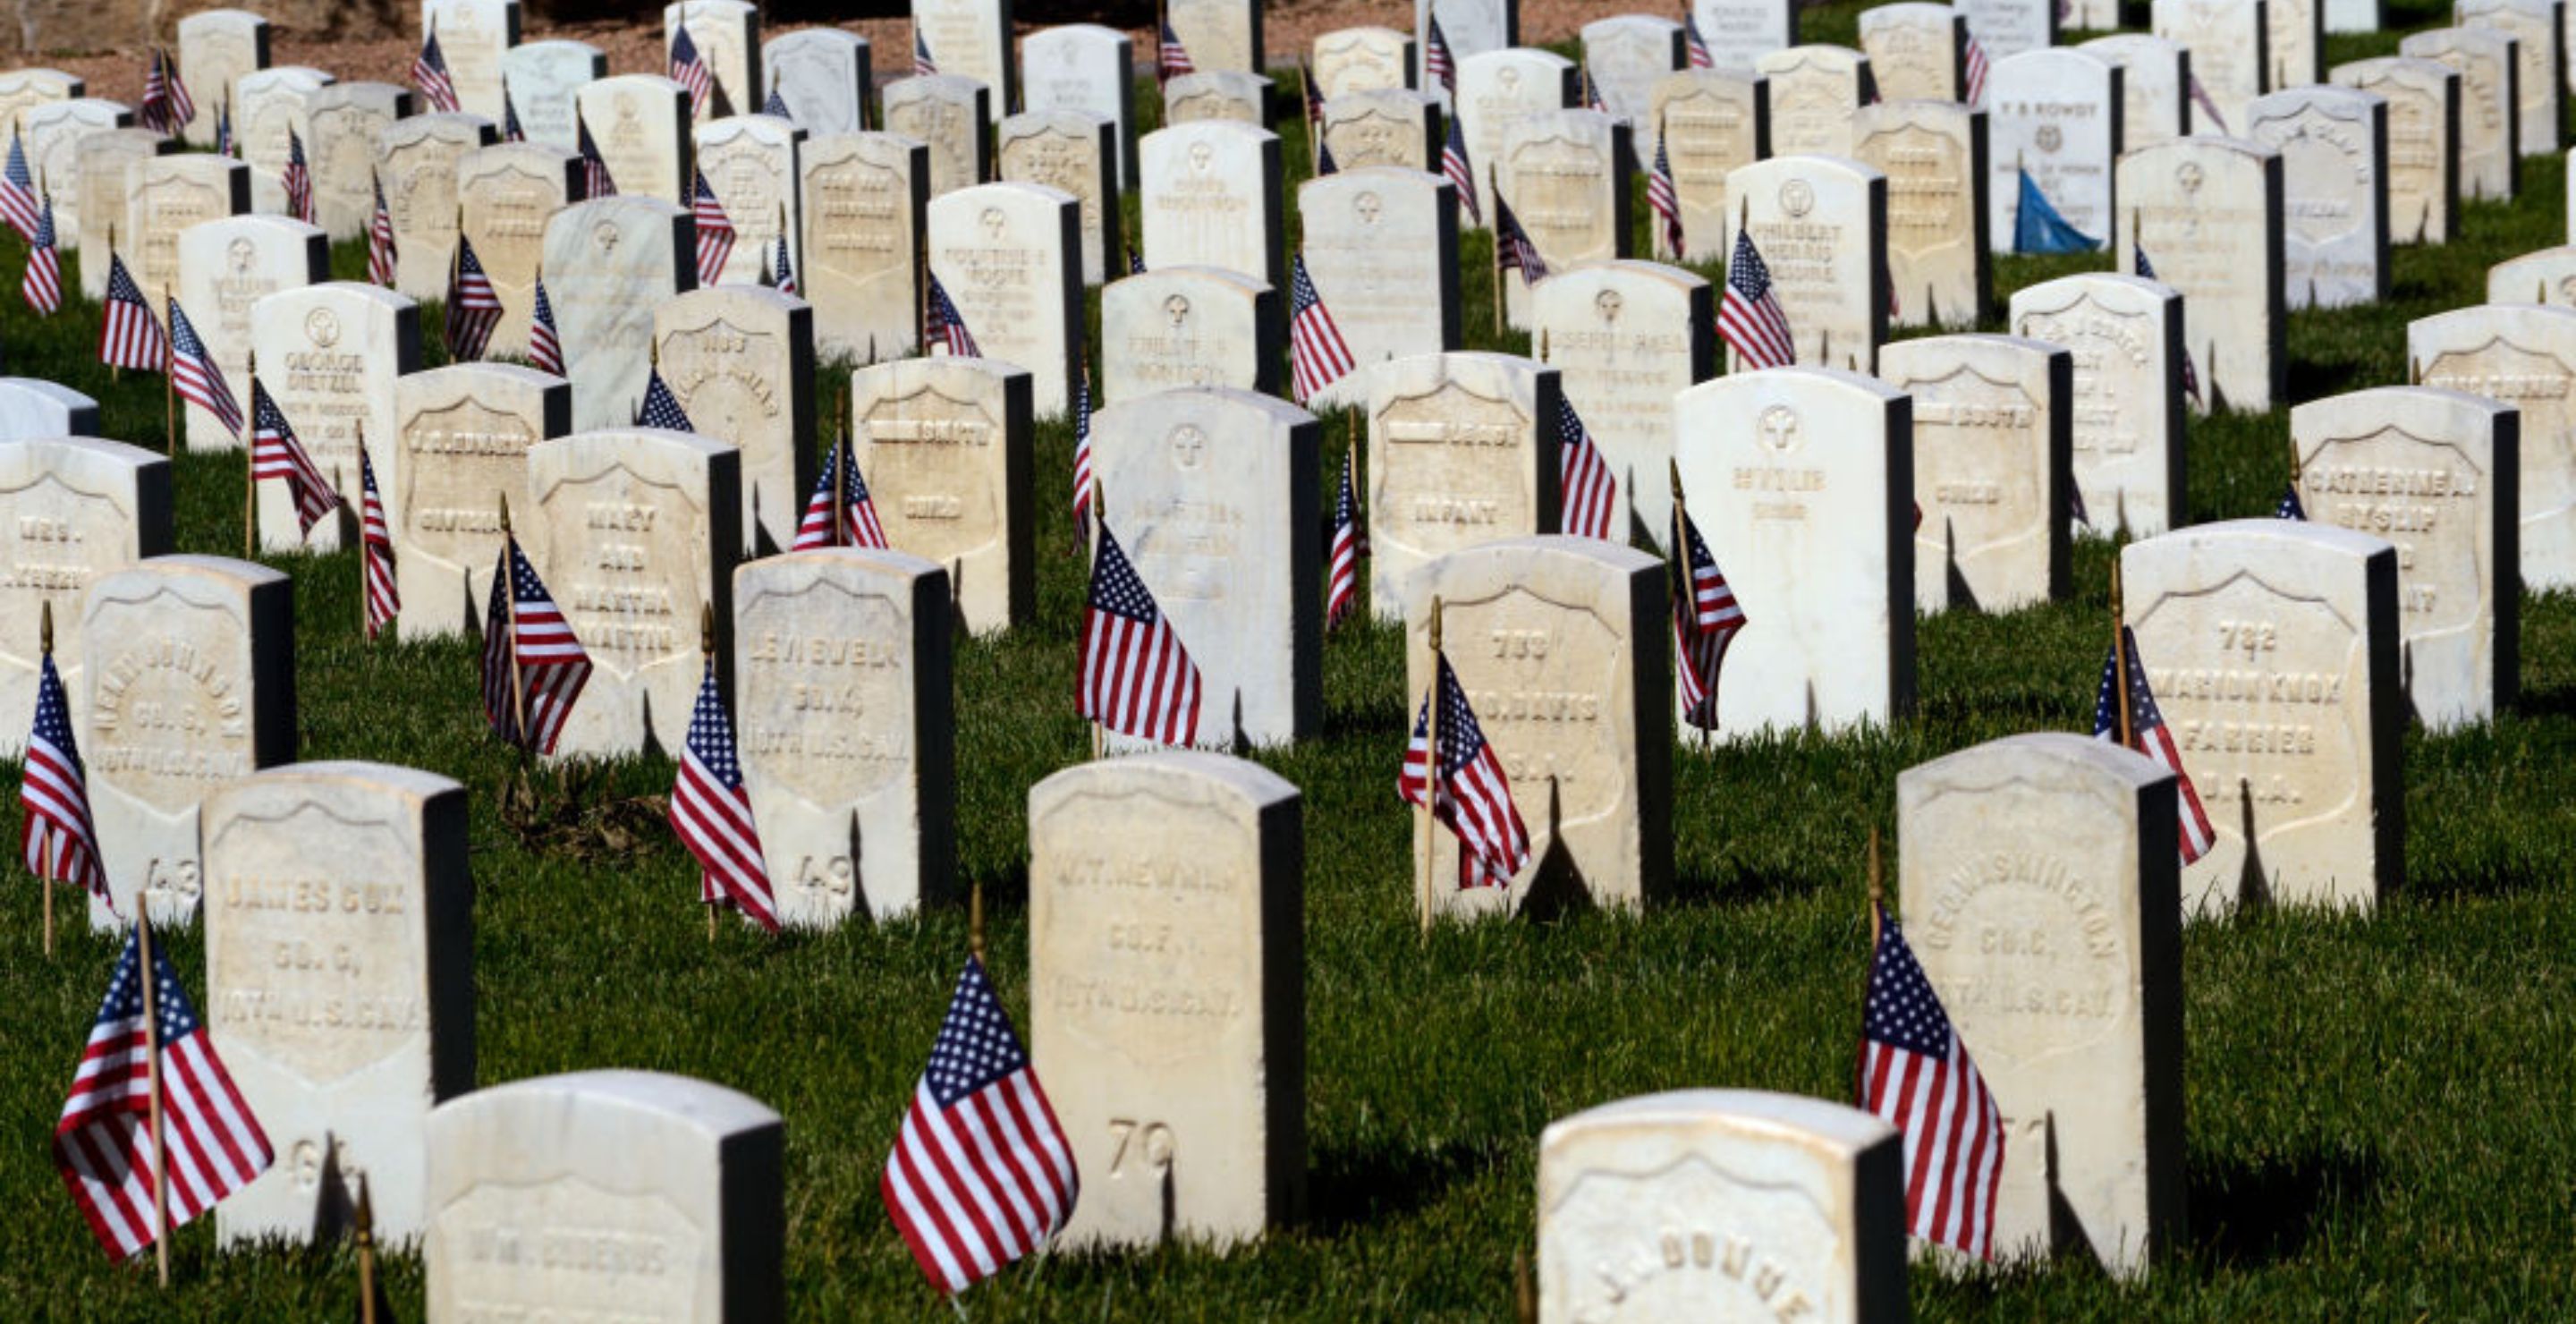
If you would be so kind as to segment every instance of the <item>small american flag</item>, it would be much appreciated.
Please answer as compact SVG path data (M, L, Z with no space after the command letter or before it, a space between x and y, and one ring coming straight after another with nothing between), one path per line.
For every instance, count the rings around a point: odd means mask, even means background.
M695 433L695 426L656 366L649 371L647 390L637 413L637 426Z
M1495 242L1500 268L1522 270L1525 284L1534 285L1548 276L1548 269L1536 246L1521 226L1497 184L1493 189L1497 207L1495 226Z
M779 88L774 83L764 102L761 113L767 115L793 122L794 118Z
M669 51L669 76L689 91L693 119L703 119L715 84L712 73L686 26L682 25L676 29Z
M111 251L109 279L102 320L99 360L109 366L138 371L162 372L167 365L168 346L162 330L120 256Z
M1709 69L1715 66L1713 55L1696 21L1696 13L1685 5L1685 26L1688 67L1692 69Z
M1583 108L1598 112L1607 113L1606 105L1597 83L1593 78L1586 63L1580 69L1579 73Z
M515 107L515 100L510 96L505 79L501 88L505 114L502 129L502 141L506 143L526 142L525 130Z
M779 931L779 919L748 794L744 786L732 725L719 687L715 659L709 656L681 755L667 817L678 838L702 866L701 904L734 907L772 933Z
M952 1297L1031 1251L1063 1226L1078 1198L1079 1175L1070 1147L1007 1013L995 995L980 959L970 955L886 1165L880 1191L889 1216L932 1286Z
M1317 160L1315 174L1318 178L1329 176L1339 172L1339 167L1328 142L1318 140L1317 145Z
M565 366L561 343L550 301L540 272L533 281L533 303L528 354L532 366L560 377L565 375Z
M930 273L926 310L925 344L935 342L943 344L948 355L958 357L981 357L980 348L935 273Z
M315 223L315 199L308 159L300 136L290 125L288 129L289 153L281 178L289 214L295 219L310 224Z
M577 136L583 171L585 201L617 196L618 191L612 175L591 134L585 120L577 123Z
M1078 702L1079 713L1110 731L1169 745L1188 746L1197 738L1202 699L1201 675L1186 648L1112 535L1102 515L1082 631Z
M694 204L697 279L700 287L712 287L717 284L735 246L737 231L700 167L695 173Z
M914 31L913 56L913 73L917 76L931 76L939 73L938 66L927 45L925 37L916 23Z
M2201 389L2191 355L2187 351L2181 356L2180 363L2183 389L2187 397L2197 404L2201 401ZM2160 280L2146 252L2133 235L2134 269L2137 276L2147 279Z
M1424 71L1427 78L1450 97L1451 113L1455 117L1457 102L1457 68L1453 53L1436 16L1434 12L1428 15L1424 60Z
M1982 104L1989 71L1988 56L1971 31L1966 36L1964 55L1965 81L1965 102L1972 106Z
M456 88L433 27L428 33L412 67L411 74L415 85L421 91L428 110L433 113L456 113L461 107Z
M1076 398L1073 473L1073 511L1076 531L1088 540L1094 491L1092 468L1092 397L1087 362L1083 367Z
M1665 132L1659 123L1655 153L1647 184L1647 199L1650 207L1662 221L1660 236L1667 255L1678 261L1685 250L1685 237L1676 181L1671 168Z
M52 203L48 195L41 200L39 225L30 245L28 257L22 279L22 293L30 307L40 314L51 315L60 309L62 298L59 251Z
M1325 100L1311 68L1301 55L1299 63L1304 107L1308 130L1319 142L1325 115Z
M163 52L156 47L149 60L144 86L137 112L137 126L159 133L173 134L182 126L173 119Z
M1327 629L1339 627L1357 608L1358 561L1367 552L1366 539L1360 520L1361 508L1356 475L1357 445L1346 450L1340 488L1329 535Z
M1128 275L1146 274L1147 268L1141 254L1133 243L1127 243L1126 248Z
M1482 218L1473 169L1459 118L1453 114L1448 119L1447 134L1442 154L1441 170L1452 184L1462 210L1470 225L1482 225Z
M2198 113L2207 115L2211 123L2215 125L2220 136L2227 136L2231 133L2222 114L2197 75L2193 73L2187 76L2190 97ZM2195 125L2195 133L2199 131Z
M1616 480L1572 404L1560 392L1558 426L1561 481L1561 530L1568 535L1618 542L1616 518L1619 509Z
M272 478L285 479L295 505L301 532L307 536L315 523L344 503L338 492L325 479L265 386L254 375L252 379L252 447L250 460L253 481Z
M2295 482L2286 486L2274 512L2276 518L2284 520L2300 521L2304 522L2308 519Z
M789 233L784 227L782 215L782 228L774 244L774 260L770 263L772 287L784 294L796 295L800 293L799 283L792 259Z
M2130 746L2174 774L2176 781L2179 845L2182 864L2193 864L2215 844L2214 829L2150 689L2132 629L2122 625L2119 643L2106 658L2098 688L2093 734L2098 740L2119 740L2119 661L2123 647L2127 655Z
M1675 547L1669 563L1673 576L1672 596L1679 695L1686 723L1700 730L1716 730L1718 723L1716 698L1723 661L1732 639L1746 624L1746 617L1685 507L1675 502Z
M259 1176L274 1161L272 1145L217 1054L164 949L154 946L149 974L143 968L141 925L129 933L55 1129L51 1150L66 1188L112 1260L120 1261L157 1241L154 1138L151 1127L154 1041L157 1037L164 1149L169 1157L159 1183L166 1187L171 1230L189 1222ZM152 979L154 1024L147 1028L144 979Z
M179 61L165 49L160 52L160 58L165 68L166 94L171 127L168 131L174 133L194 120L197 110L193 97L182 76Z
M172 389L179 398L207 409L228 436L238 436L244 420L241 409L222 372L174 296L168 301L168 322L171 345L170 365Z
M551 753L593 669L586 652L513 535L505 536L485 617L482 657L482 697L490 730L501 740L543 754ZM524 733L519 720L523 702L526 721Z
M1788 320L1774 294L1768 270L1750 236L1749 228L1739 228L1727 270L1726 283L1717 318L1718 332L1745 365L1758 370L1790 365L1796 361L1796 350Z
M1314 286L1301 251L1294 260L1292 270L1292 318L1291 323L1292 383L1297 401L1302 405L1349 373L1356 367L1351 351Z
M230 99L228 98L219 106L215 132L214 150L216 155L228 157L235 155L235 143L230 108Z
M1196 72L1191 56L1176 34L1166 14L1159 19L1157 35L1157 63L1158 85L1168 82L1171 78Z
M372 640L397 618L400 608L396 554L381 496L368 451L362 444L359 449L362 501L361 537L364 568L366 635Z
M32 242L41 221L39 199L21 133L13 131L5 166L0 168L0 215L21 238Z
M445 324L447 348L451 362L469 362L481 359L502 316L503 305L468 237L460 230L446 303Z
M1432 811L1435 820L1447 826L1460 842L1458 887L1504 886L1528 864L1531 854L1530 840L1499 759L1476 720L1464 690L1446 656L1438 656L1435 688L1439 703L1439 787ZM1426 695L1405 754L1397 786L1402 801L1418 806L1425 804L1431 760L1428 736L1431 703Z
M884 550L890 546L865 480L855 463L854 449L845 430L829 453L822 474L804 512L792 549L798 551L838 547L852 547Z
M2001 1112L1893 918L1874 902L1878 933L1866 999L1859 1068L1859 1103L1902 1132L1909 1231L1917 1237L1991 1260L1995 1197L2004 1163L2005 1130Z
M78 752L63 684L49 650L42 656L38 699L31 735L24 754L21 794L22 818L22 858L38 879L74 883L105 901L110 897L86 789L85 769Z
M373 209L369 229L368 268L369 278L373 283L389 288L394 284L397 259L396 235L379 174L373 180Z

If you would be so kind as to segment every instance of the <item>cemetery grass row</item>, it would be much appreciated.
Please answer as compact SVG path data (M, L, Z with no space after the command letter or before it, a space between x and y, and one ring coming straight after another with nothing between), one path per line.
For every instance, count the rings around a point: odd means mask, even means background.
M1500 1318L1508 1314L1513 1250L1531 1243L1537 1134L1551 1119L1622 1096L1712 1084L1848 1098L1867 945L1860 879L1867 830L1892 830L1895 773L1937 755L2023 730L2086 730L2107 624L2108 542L2077 543L2074 600L1998 618L1946 612L1919 626L1920 711L1889 732L1691 752L1676 761L1676 906L1649 917L1447 926L1418 946L1409 878L1410 821L1391 788L1407 710L1399 633L1363 622L1327 644L1325 737L1261 760L1305 793L1310 1212L1305 1224L1223 1259L1192 1251L1031 1261L968 1298L974 1319ZM2576 604L2562 594L2525 603L2521 705L2487 729L2407 743L2407 887L2369 918L2261 914L2188 928L2185 949L2190 1226L2186 1247L2141 1285L2116 1286L2084 1261L1963 1282L1915 1271L1922 1318L2538 1317L2563 1309L2568 1229L2576 1224L2568 1012L2576 987L2565 878L2576 820ZM775 940L729 924L711 949L695 905L696 871L660 819L668 761L609 763L576 787L541 772L511 810L517 763L482 731L471 640L370 647L362 641L356 552L262 558L294 575L302 756L377 759L453 774L471 788L481 1082L616 1065L677 1072L746 1090L787 1119L787 1282L795 1318L945 1317L885 1221L876 1179L966 947L962 912ZM176 1237L176 1291L105 1263L61 1191L45 1144L114 948L71 924L57 962L38 954L37 893L15 865L0 904L0 1197L0 1298L13 1318L313 1319L354 1313L355 1273L340 1248L216 1257L211 1220ZM956 653L959 863L992 899L992 969L1014 1012L1027 1008L1026 789L1088 753L1070 701L1083 576L1065 509L1040 503L1037 624ZM2463 204L2463 238L2444 248L2399 247L2390 303L2289 318L2292 400L2403 381L2406 321L2481 300L2490 263L2563 241L2561 163L2532 157L2515 204ZM107 435L157 446L164 407L158 377L111 382L96 361L94 305L38 323L13 302L0 317L0 365L96 396ZM2287 410L2192 424L2189 497L2194 520L2267 514L2287 474ZM177 459L178 549L231 555L240 547L241 452ZM1484 235L1461 237L1468 348L1527 348L1491 326ZM2327 63L2393 52L2399 31L2440 21L2434 6L2391 5L2387 34L2329 38ZM2013 288L2107 263L2107 257L1997 260L1997 307ZM1038 428L1036 491L1068 487L1070 426ZM398 1318L420 1318L419 1259L386 1262ZM1810 41L1851 41L1854 4L1804 14ZM1323 475L1334 482L1355 416L1327 417ZM1291 101L1281 155L1302 178L1307 148ZM195 931L171 935L182 970L204 977ZM335 278L363 278L363 244L334 250ZM818 399L832 401L847 370L825 369ZM0 271L16 272L24 252L0 241Z

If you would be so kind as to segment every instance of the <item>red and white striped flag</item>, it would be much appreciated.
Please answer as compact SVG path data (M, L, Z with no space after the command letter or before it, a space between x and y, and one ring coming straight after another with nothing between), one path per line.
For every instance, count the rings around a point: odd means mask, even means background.
M77 884L104 901L110 896L103 869L81 761L69 713L66 692L49 650L41 658L38 700L31 733L23 758L21 797L22 817L22 856L29 870L39 879Z
M1457 68L1453 53L1436 16L1426 7L1427 26L1424 57L1424 70L1426 81L1439 87L1450 99L1450 113L1454 119L1457 112Z
M1069 1144L1006 1011L995 995L980 959L970 955L886 1165L880 1192L890 1218L932 1286L952 1297L1035 1249L1063 1226L1079 1197L1078 1169Z
M193 121L196 113L196 105L183 77L178 59L164 48L158 54L164 67L166 83L165 95L172 127L168 131L174 134Z
M504 307L468 237L460 230L445 307L445 337L451 362L480 361L501 317Z
M49 194L41 200L39 226L30 246L21 286L22 294L31 308L39 314L50 315L60 310L62 299L60 260L53 208Z
M1727 269L1725 289L1717 316L1717 330L1746 368L1759 369L1787 366L1796 362L1796 348L1786 315L1774 294L1768 270L1745 227L1739 229Z
M33 241L41 221L40 200L26 153L22 134L13 129L5 166L0 166L0 216L24 240Z
M427 111L431 113L456 113L462 109L458 93L433 26L426 34L411 71L414 84L421 91Z
M281 175L281 181L288 211L294 219L310 224L316 223L315 198L308 159L300 136L290 125L288 129L289 149L288 159Z
M1866 1002L1858 1077L1860 1105L1902 1133L1909 1231L1915 1236L1981 1258L1992 1259L1996 1196L2004 1161L2005 1133L2001 1112L1893 918L1873 902L1878 932Z
M935 273L930 273L926 309L926 326L924 332L924 353L933 345L943 346L950 357L981 357L980 347Z
M389 288L394 285L397 260L396 236L379 174L373 181L373 209L369 226L368 271L370 282Z
M286 480L295 505L301 532L308 536L315 523L343 504L341 496L324 477L264 385L254 375L252 379L252 440L250 461L253 481L275 478Z
M1356 365L1349 347L1314 286L1301 252L1293 259L1291 338L1292 384L1296 401L1302 405L1352 371Z
M689 91L693 119L704 119L708 102L714 89L714 79L710 68L684 23L675 32L669 52L669 76Z
M1674 545L1669 562L1673 575L1672 595L1677 681L1684 721L1697 729L1716 730L1718 721L1716 697L1723 660L1733 636L1747 624L1745 615L1685 507L1676 500Z
M1158 86L1167 83L1171 78L1196 73L1193 60L1171 26L1167 14L1159 18L1157 34L1157 64Z
M926 43L926 39L917 23L914 28L913 61L913 72L915 76L931 76L940 73L937 64Z
M1647 197L1650 208L1660 220L1659 237L1667 257L1679 262L1685 251L1685 236L1676 180L1671 168L1665 135L1659 123L1654 158L1648 174Z
M2119 642L2106 658L2097 693L2094 734L2097 739L2118 741L2120 709L2119 662L2124 646L2128 664L2129 745L2175 775L2180 859L2187 866L2202 857L2215 843L2214 828L2193 782L2184 767L2178 747L2151 692L2132 629L2122 625Z
M1110 731L1173 746L1190 746L1197 738L1203 696L1200 673L1172 625L1133 568L1108 527L1102 511L1082 632L1078 696L1079 714Z
M1078 536L1088 540L1094 493L1092 467L1092 398L1087 363L1084 363L1078 387L1075 414L1075 435L1073 465L1073 516Z
M169 1229L183 1226L256 1178L274 1162L271 1144L216 1052L165 951L155 946L148 975L143 968L141 925L130 933L96 1018L52 1138L53 1158L66 1188L112 1260L120 1261L158 1240L154 1173L160 1168L167 1192ZM163 1137L157 1154L150 1122L156 1037ZM152 980L152 1027L147 1029L144 980Z
M696 235L696 265L698 286L710 289L717 284L735 246L737 232L701 168L695 171L694 192L694 215Z
M1356 474L1358 447L1356 443L1345 451L1345 462L1329 539L1328 560L1327 630L1338 627L1357 607L1358 561L1366 552L1366 535L1361 523L1361 505Z
M1470 225L1482 225L1482 218L1473 169L1459 119L1453 114L1448 118L1447 136L1442 154L1441 171L1453 185L1461 211Z
M872 497L855 463L854 450L845 429L829 454L821 476L805 510L791 549L798 551L838 547L851 547L883 550L890 547Z
M1484 735L1455 672L1445 656L1439 656L1434 688L1439 704L1439 785L1431 813L1460 840L1458 887L1506 886L1531 860L1531 844L1500 759ZM1432 710L1428 695L1418 713L1399 776L1398 793L1404 802L1421 807L1430 794L1431 754L1427 728Z
M584 187L583 200L594 200L616 196L618 191L612 175L592 136L586 121L577 120L577 137L583 172Z
M358 447L361 471L362 509L361 534L364 569L366 634L369 639L377 638L398 616L401 604L396 575L397 559L388 521L368 451L363 444Z
M183 126L173 121L163 52L156 47L148 62L143 91L136 112L137 127L165 134L174 134Z
M1561 394L1558 433L1561 469L1561 529L1565 534L1619 542L1616 518L1619 508L1616 479L1570 401Z
M772 933L779 930L779 919L748 794L745 790L732 725L718 682L715 659L708 657L682 753L667 816L672 828L702 868L701 904L734 907Z
M1982 104L1989 70L1989 63L1984 48L1970 31L1966 36L1963 60L1965 73L1964 102L1972 107Z
M531 366L560 377L566 375L562 348L551 305L540 270L536 275L533 284L533 304L528 353Z
M171 387L176 396L209 411L227 437L238 436L244 420L241 408L220 368L173 296L168 300L168 323L171 347L170 361Z
M168 343L157 320L119 255L111 250L108 286L103 311L99 358L103 364L122 369L156 372L165 371L168 361Z
M501 739L540 754L551 754L593 668L586 652L514 536L505 536L485 617L482 657L482 695L489 727Z
M1709 69L1715 66L1713 55L1696 21L1696 13L1685 0L1685 25L1688 67L1692 69Z

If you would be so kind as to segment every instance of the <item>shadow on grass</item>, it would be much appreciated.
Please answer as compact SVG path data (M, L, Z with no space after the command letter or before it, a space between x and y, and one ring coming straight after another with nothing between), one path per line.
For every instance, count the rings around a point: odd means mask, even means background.
M1408 1150L1396 1152L1374 1147L1321 1150L1315 1155L1309 1177L1307 1224L1317 1232L1329 1234L1370 1226L1423 1209L1441 1200L1450 1187L1501 1160L1490 1147L1451 1142L1428 1151Z
M1726 876L1677 870L1672 897L1676 906L1717 906L1740 907L1764 905L1774 901L1811 896L1829 884L1822 875L1762 872L1739 864Z
M2330 1151L2312 1148L2301 1152L2214 1163L2194 1159L2188 1178L2189 1238L2194 1254L2213 1268L2261 1266L2294 1258L2332 1219L2359 1213L2373 1203L2384 1166L2374 1150L2345 1148Z

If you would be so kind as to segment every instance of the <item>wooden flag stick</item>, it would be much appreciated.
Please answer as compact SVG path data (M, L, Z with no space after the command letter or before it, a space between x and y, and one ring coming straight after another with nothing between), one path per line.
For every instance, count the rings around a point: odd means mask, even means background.
M1514 1262L1515 1317L1519 1324L1537 1324L1538 1316L1537 1296L1530 1258L1527 1248L1515 1251Z
M115 261L116 245L116 232L114 222L109 222L106 231L106 248L108 259L108 264L112 270ZM111 384L120 380L120 368L116 363L109 363Z
M1311 115L1311 109L1316 103L1313 90L1313 72L1302 52L1298 62L1301 87L1301 114L1307 121L1310 152L1310 177L1320 170L1322 123Z
M256 471L255 454L256 400L258 396L256 350L250 352L247 362L248 394L245 399L241 440L245 463L245 495L244 560L256 559Z
M1867 861L1868 899L1870 910L1871 948L1874 953L1882 935L1884 900L1883 870L1880 831L1874 825L1869 836Z
M1433 921L1433 865L1438 827L1436 806L1441 788L1440 727L1441 674L1443 665L1442 622L1443 602L1436 594L1431 601L1427 627L1429 651L1429 683L1424 711L1426 744L1424 799L1419 811L1422 825L1421 864L1416 888L1421 938L1427 944Z
M1098 562L1098 541L1106 535L1105 485L1099 476L1099 467L1095 465L1093 477L1092 502L1094 532L1091 562L1095 574ZM1091 757L1095 762L1104 756L1104 730L1098 721L1093 721L1090 732ZM1085 588L1086 602L1090 591L1088 579Z
M50 870L39 870L39 882L43 895L42 903L43 923L42 931L44 955L49 958L53 955L55 929L53 883ZM54 628L52 604L48 597L40 606L40 644L44 658L50 659L54 648Z
M162 288L166 319L174 325L166 328L170 334L165 337L164 389L165 407L165 454L174 457L178 447L175 402L175 302L166 283Z
M154 1214L154 1236L159 1285L166 1290L170 1282L169 1261L168 1168L165 1144L165 1095L161 1055L157 969L150 926L148 889L138 889L134 898L140 960L138 976L142 985L147 1054L148 1121Z
M2114 662L2117 708L2117 735L2122 748L2135 749L2129 679L2130 661L2128 650L2129 637L2124 625L2124 610L2120 563L2116 553L2111 568L2110 610L2114 632Z
M375 1277L375 1242L370 1188L366 1174L359 1174L359 1191L353 1230L361 1297L360 1308L360 1324L377 1324Z
M516 628L516 594L514 582L504 582L500 587L506 620L498 623L487 622L486 628L504 628L507 632L505 641L509 654L511 700L513 710L515 742L519 747L524 765L531 756L532 742L528 731L525 698ZM504 537L504 553L497 573L505 577L505 581L514 580L516 552L506 492L498 494L500 524Z
M702 656L707 663L712 664L716 648L715 619L712 600L702 605ZM718 931L718 911L721 905L720 897L709 895L706 905L706 916L708 940L711 945L717 941Z
M970 955L979 963L983 961L986 950L983 883L980 879L973 883L970 893L969 938Z

